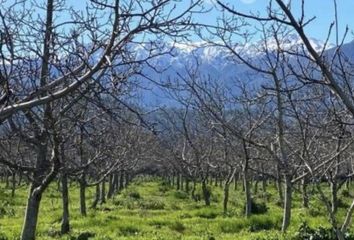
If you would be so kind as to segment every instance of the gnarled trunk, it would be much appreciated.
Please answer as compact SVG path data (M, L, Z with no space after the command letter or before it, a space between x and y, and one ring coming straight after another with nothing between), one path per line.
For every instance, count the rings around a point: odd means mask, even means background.
M30 187L25 214L23 227L21 235L21 240L34 240L35 238L37 224L40 204L43 192L45 188L40 191L37 191L41 184L45 177L50 165L47 159L47 144L45 143L46 139L40 139L44 142L38 144L37 149L36 170L33 174L33 181Z

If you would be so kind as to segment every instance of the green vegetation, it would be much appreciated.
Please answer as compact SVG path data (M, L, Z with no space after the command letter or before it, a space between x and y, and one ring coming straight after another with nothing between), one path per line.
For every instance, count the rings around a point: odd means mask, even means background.
M271 239L290 239L294 240L309 239L331 239L332 234L323 204L315 195L311 198L309 210L302 208L300 192L294 195L293 216L289 231L285 235L280 233L282 214L282 209L277 202L277 194L271 183L268 187L266 195L260 190L254 195L255 213L249 218L243 217L244 202L242 190L230 189L229 212L223 215L222 202L222 188L214 186L210 188L213 198L210 208L205 206L203 201L195 202L190 195L181 190L177 191L159 179L146 179L138 178L126 189L105 204L99 206L95 209L89 209L88 217L80 217L79 212L79 195L78 188L74 183L70 187L70 193L71 233L60 237L61 203L60 193L54 183L45 193L41 207L38 228L37 239L64 239L73 240L98 239L102 240L119 239L157 240L184 239L188 240L251 239L262 240ZM0 240L10 240L19 238L22 224L27 192L27 185L17 189L15 197L11 198L11 190L0 185ZM349 203L351 192L343 191L341 197L342 203ZM89 204L94 198L94 189L90 189L88 193ZM340 208L338 213L340 217L344 217L345 209ZM347 239L354 239L349 234Z

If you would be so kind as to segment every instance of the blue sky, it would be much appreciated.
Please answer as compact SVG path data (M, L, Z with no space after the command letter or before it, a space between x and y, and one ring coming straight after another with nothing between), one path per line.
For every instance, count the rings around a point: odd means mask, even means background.
M306 30L309 36L317 39L324 40L327 36L329 24L334 21L334 13L333 0L305 0L305 7L306 15L308 18L316 16L316 19L308 26ZM337 0L339 23L339 28L340 36L342 36L348 24L351 33L347 36L346 42L353 40L354 20L354 0ZM266 14L265 10L269 0L220 0L235 7L238 11L247 13L251 11L256 13L257 11L261 14ZM221 14L218 11L214 10L202 15L196 15L195 20L211 24L215 23L215 19ZM293 7L295 12L299 13L301 0L292 0ZM68 1L77 7L83 7L86 1L76 0L70 0ZM178 6L181 9L189 4L190 0L181 0ZM215 0L205 0L208 7L212 7ZM330 42L335 43L335 37L333 34Z
M316 16L316 18L306 29L309 36L318 39L323 40L326 38L330 24L334 21L335 17L333 0L305 0L305 8L306 16L309 18ZM354 29L354 0L337 0L339 35L342 36L345 31L347 24L352 34ZM263 14L266 14L266 8L269 2L268 0L220 0L234 7L237 11L247 13L251 12ZM209 13L209 16L199 17L200 20L210 22L217 17L218 13L216 11ZM292 0L293 9L296 13L300 13L300 9L301 0ZM346 42L350 41L354 38L351 33L347 38ZM335 43L335 35L333 35L331 39L331 43ZM215 0L206 0L211 3Z

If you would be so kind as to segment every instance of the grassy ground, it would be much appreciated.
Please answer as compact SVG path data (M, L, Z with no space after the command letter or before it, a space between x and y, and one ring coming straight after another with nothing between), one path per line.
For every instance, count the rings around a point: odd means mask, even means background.
M247 219L243 215L243 193L232 189L230 195L229 213L225 216L222 212L222 189L218 187L212 187L212 203L211 207L205 207L203 202L194 202L185 192L177 191L158 180L138 179L120 194L105 204L100 206L96 210L90 209L88 216L84 218L79 215L79 195L77 186L71 186L70 190L71 234L63 236L59 235L61 215L61 205L60 194L54 186L47 190L42 201L38 226L37 239L79 239L78 236L83 233L90 233L95 236L90 239L136 239L157 240L184 239L188 240L201 239L212 240L227 239L291 239L304 220L312 227L329 226L323 206L316 197L312 197L310 209L302 209L301 204L301 196L295 192L294 197L292 222L288 233L284 235L279 232L281 223L282 209L277 204L277 198L276 191L269 185L267 194L262 193L261 188L255 196L256 203L266 202L268 209L266 213L253 216ZM11 198L9 189L4 189L3 184L0 188L0 240L11 239L18 239L21 229L27 193L27 187L22 187L17 190L15 198ZM339 210L339 216L345 216L345 206L351 202L350 198L345 198L341 195L343 208ZM89 191L87 198L89 206L93 197L93 192Z

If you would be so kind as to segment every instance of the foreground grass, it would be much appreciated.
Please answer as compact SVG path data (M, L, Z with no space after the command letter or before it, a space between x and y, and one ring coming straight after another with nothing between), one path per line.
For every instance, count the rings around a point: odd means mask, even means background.
M312 227L330 227L323 206L316 197L312 197L310 209L301 208L301 197L298 193L294 194L293 213L291 225L287 234L281 234L279 230L281 225L282 208L277 205L277 196L275 190L270 185L265 195L260 189L254 198L258 202L266 202L268 210L265 214L254 215L247 219L243 216L243 192L231 190L230 194L229 213L225 216L222 212L222 189L218 187L212 187L212 203L211 207L205 207L203 202L196 202L183 192L174 190L172 187L164 185L162 181L149 179L137 179L126 189L105 204L99 206L96 210L90 209L87 217L80 217L79 212L78 188L74 185L70 187L70 203L71 225L72 229L69 235L60 236L59 232L61 217L61 201L60 194L54 186L47 190L43 198L39 218L37 239L81 239L77 236L91 235L93 239L107 240L112 239L138 239L142 240L183 239L189 240L204 239L208 240L219 239L259 239L291 239L295 234L301 223L305 221ZM20 235L27 194L27 187L22 187L17 190L15 198L11 198L9 189L5 189L3 184L0 188L0 240L13 239L18 239ZM349 204L351 200L342 196L343 202L338 214L342 218L345 213L345 206ZM89 207L93 197L93 192L89 190L87 196Z

